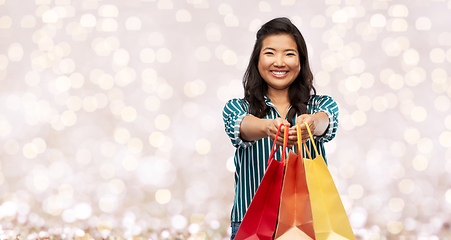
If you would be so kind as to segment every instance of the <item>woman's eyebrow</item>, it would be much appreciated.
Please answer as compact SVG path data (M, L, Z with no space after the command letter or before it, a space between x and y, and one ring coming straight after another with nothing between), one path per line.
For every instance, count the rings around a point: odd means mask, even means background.
M277 50L271 47L267 47L265 48L261 51L270 50L275 51ZM297 52L297 50L295 49L287 49L283 51L285 52L292 51Z
M276 51L274 48L270 47L267 47L265 48L261 51L269 50Z

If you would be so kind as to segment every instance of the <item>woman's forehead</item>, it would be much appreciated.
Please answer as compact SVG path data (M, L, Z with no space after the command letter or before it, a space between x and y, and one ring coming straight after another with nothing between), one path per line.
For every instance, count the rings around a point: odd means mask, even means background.
M268 48L272 48L276 50L283 49L292 49L297 50L297 45L292 35L288 34L278 34L274 35L270 35L264 38L262 42L262 49Z

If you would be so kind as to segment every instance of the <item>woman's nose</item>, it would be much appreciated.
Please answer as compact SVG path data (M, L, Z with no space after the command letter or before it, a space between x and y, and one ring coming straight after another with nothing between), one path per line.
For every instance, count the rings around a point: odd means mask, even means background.
M277 56L275 60L274 65L275 66L281 67L285 65L285 64L284 60L282 56Z

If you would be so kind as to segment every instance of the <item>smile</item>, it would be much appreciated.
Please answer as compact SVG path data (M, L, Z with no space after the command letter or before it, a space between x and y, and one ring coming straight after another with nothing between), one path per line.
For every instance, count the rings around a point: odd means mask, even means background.
M278 78L281 78L286 76L288 72L289 71L270 71L272 75Z

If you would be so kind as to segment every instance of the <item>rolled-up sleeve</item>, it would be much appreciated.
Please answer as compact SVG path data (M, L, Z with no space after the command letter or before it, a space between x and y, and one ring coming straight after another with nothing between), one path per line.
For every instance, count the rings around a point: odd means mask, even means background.
M223 119L226 133L229 137L233 145L238 148L246 148L253 145L254 141L251 142L242 140L240 136L240 127L242 119L249 114L243 108L242 99L232 99L227 102L223 110Z
M324 135L320 136L314 136L314 137L317 141L326 142L330 141L335 137L338 127L338 119L339 111L338 104L329 96L323 95L321 96L317 96L318 98L315 102L317 103L313 110L312 114L316 113L317 112L322 112L326 113L329 119L329 124L327 129Z

